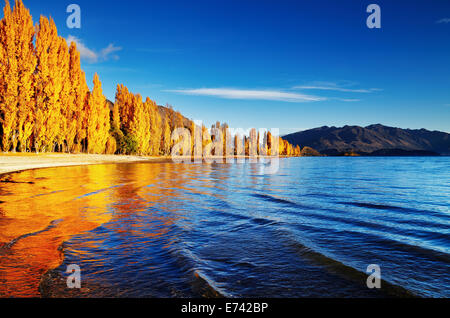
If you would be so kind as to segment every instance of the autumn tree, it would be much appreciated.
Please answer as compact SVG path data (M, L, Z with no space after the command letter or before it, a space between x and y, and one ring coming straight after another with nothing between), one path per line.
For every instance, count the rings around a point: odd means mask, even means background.
M297 145L294 150L294 155L298 157L301 155L301 150L299 145Z
M81 151L81 142L86 138L87 120L86 114L87 98L89 90L86 81L85 74L81 69L80 54L74 42L71 42L69 50L69 70L70 92L66 115L66 140L68 151Z
M16 18L12 11L8 0L4 8L4 17L0 23L0 37L1 47L0 52L1 61L0 104L0 114L2 133L2 149L7 152L16 148L12 145L17 143L17 138L16 134L19 94L19 61L17 53L18 49L17 40L20 36L17 26Z
M255 129L254 128L250 130L249 139L249 156L252 157L256 157L258 154L258 144L259 142L258 137L259 137Z
M283 155L284 149L284 145L281 138L279 138L279 148L278 153L281 155Z
M243 137L237 133L236 132L234 139L234 154L237 156L244 156L245 154L245 146Z
M133 112L131 115L130 127L129 133L134 137L137 144L137 153L141 155L149 154L150 150L150 135L151 131L150 124L150 103L143 103L142 98L138 93L137 95L131 96L131 102L133 105Z
M15 137L12 144L15 151L17 141L20 146L20 150L24 152L27 150L29 141L33 130L34 114L33 110L34 106L34 87L33 76L36 66L36 60L33 40L34 42L35 31L31 15L29 11L23 4L21 0L16 0L13 12L13 17L15 32L16 57L17 63L18 80L17 105L17 124L16 128L17 140Z
M190 124L191 142L191 153L195 161L196 160L201 160L203 151L202 144L203 144L202 135L202 128L193 121L192 120Z
M151 129L150 138L150 154L154 156L160 156L161 143L163 131L163 125L161 116L158 107L154 101L147 97L146 102L149 106L148 107L150 119L150 125Z
M275 140L271 132L269 131L268 130L266 138L267 154L268 156L275 155L279 152L276 151L272 151L273 144Z
M56 142L60 151L67 151L67 147L68 143L66 144L70 128L74 128L69 126L73 111L73 104L72 106L73 95L71 95L72 88L70 78L70 55L66 40L63 38L59 38L59 45L57 66L59 82L59 86L57 91L58 95L58 102L61 113L59 124L60 128L59 132L56 137Z
M164 121L163 124L161 144L161 150L163 155L169 155L171 151L172 144L171 135L172 130L171 129L171 122L169 117L167 116Z
M233 156L234 154L234 144L232 136L231 136L229 131L229 127L227 123L223 123L221 128L222 132L223 144L223 155L226 156Z
M213 125L211 129L211 141L212 139L211 148L211 155L216 156L222 157L224 154L224 140L223 131L219 122L217 122L215 126Z
M58 55L61 43L60 39L58 38L56 26L52 19L49 20L45 17L40 17L36 39L36 45L37 67L35 75L36 91L36 109L35 107L36 120L34 130L34 139L36 151L54 151L54 143L60 130L61 108L59 96L62 87L62 83L58 68Z
M246 156L250 156L250 138L246 136L244 136L244 153Z
M203 157L209 157L213 154L211 152L212 150L212 140L211 135L208 129L203 125L202 126L202 141Z
M87 137L88 153L95 153L100 154L105 153L106 144L110 135L109 136L110 126L110 111L108 105L107 105L105 96L103 95L101 83L96 72L93 81L94 85L93 89L88 98L87 115Z
M131 123L133 119L135 108L134 110L135 104L134 95L128 90L129 89L122 84L117 86L116 95L114 115L114 124L118 126L123 132L129 132L131 128Z

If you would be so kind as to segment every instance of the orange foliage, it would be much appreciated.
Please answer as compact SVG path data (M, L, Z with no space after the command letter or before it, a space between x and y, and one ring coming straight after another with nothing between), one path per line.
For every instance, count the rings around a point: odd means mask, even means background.
M75 43L67 44L65 39L59 36L54 21L41 16L35 29L29 10L25 8L21 0L17 0L12 10L8 0L4 8L4 16L0 23L0 131L1 151L29 151L44 152L48 151L102 153L134 153L142 155L169 155L175 143L181 142L180 138L172 139L172 132L177 128L188 128L193 136L201 133L201 147L195 148L194 138L191 138L190 153L213 155L224 155L245 154L250 156L278 154L287 156L300 155L300 147L294 147L281 138L273 140L271 133L265 133L261 144L260 133L252 129L249 137L244 137L244 141L230 134L227 124L216 123L211 133L204 127L197 127L169 105L164 109L159 107L148 96L144 102L140 95L131 93L125 85L118 85L113 110L109 109L107 100L103 95L100 81L96 73L92 93L88 88L84 73L81 69L80 55Z

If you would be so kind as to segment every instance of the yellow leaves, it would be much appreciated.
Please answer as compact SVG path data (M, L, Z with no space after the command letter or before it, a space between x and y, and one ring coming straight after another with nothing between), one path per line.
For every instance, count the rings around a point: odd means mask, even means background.
M117 85L116 99L113 110L113 129L119 131L125 136L127 136L136 142L134 151L138 154L145 155L159 155L160 151L162 134L164 129L160 114L159 115L158 106L149 98L144 102L139 94L135 95L128 90L124 85ZM169 137L170 140L170 132Z
M60 37L59 39L58 60L57 58L58 82L57 90L58 98L58 107L60 110L60 119L59 126L60 130L56 138L56 142L60 147L60 151L64 145L64 141L67 140L69 130L72 128L69 121L72 116L72 100L71 91L72 89L69 75L70 57L68 47L64 38Z
M17 0L12 11L8 1L4 9L4 17L0 23L0 76L1 80L0 89L0 111L3 119L1 123L3 128L2 143L2 147L4 151L15 150L18 142L23 151L30 135L28 122L33 120L33 116L30 115L33 102L34 89L32 78L35 68L35 61L33 41L35 33L31 16L29 12L24 6L22 2Z
M106 146L106 154L115 154L117 150L117 143L114 137L110 135L108 138Z
M131 123L134 110L134 98L133 96L124 85L118 85L116 93L116 99L115 103L119 117L118 121L118 127L124 131L129 131L131 127Z
M36 111L43 119L41 123L35 127L35 143L36 151L54 151L54 143L57 139L60 129L61 112L60 95L63 85L63 80L61 77L61 71L58 63L61 47L61 40L58 36L56 26L53 20L41 16L36 39L37 70L35 79L36 83Z
M160 154L162 134L163 132L162 119L158 107L154 101L147 97L146 101L147 107L148 115L150 119L150 145L149 154L155 156L159 156Z
M262 148L260 145L260 136L255 129L251 130L250 136L233 140L232 136L226 124L215 123L217 132L212 137L205 127L200 128L170 107L163 109L148 97L144 102L140 95L133 94L123 85L118 85L114 107L110 110L102 91L101 83L96 73L94 80L94 89L89 92L84 73L81 69L80 56L75 43L71 43L69 48L64 38L58 36L57 28L53 20L41 16L35 28L29 11L20 0L16 0L12 11L8 0L3 10L4 16L0 23L0 138L2 151L67 151L97 153L127 153L134 152L144 155L169 155L173 145L172 132L175 128L188 128L194 137L197 131L202 141L197 149L193 139L185 148L196 154L203 150L210 155L220 155L246 154L252 156L278 154L287 156L300 155L300 147L294 147L281 138L273 139L269 132L264 135Z
M80 59L80 54L77 49L76 44L72 42L69 49L69 79L71 87L69 98L69 110L67 116L67 130L66 141L69 151L81 150L81 142L86 138L87 120L85 109L87 102L87 95L89 90L87 86L84 72L81 70Z
M3 61L2 62L2 77L4 81L2 86L2 90L0 93L2 97L2 101L0 107L2 122L2 145L3 151L10 151L12 144L12 139L14 132L16 123L17 109L18 79L18 74L17 61L15 57L16 51L15 39L16 37L16 30L14 27L14 21L11 9L8 1L7 0L4 9L4 17L1 22L0 39L2 50Z
M131 97L134 112L131 116L130 129L130 133L134 136L137 143L137 153L141 155L149 154L150 150L150 124L149 103L142 103L142 98L139 94Z
M94 153L101 154L105 153L106 148L106 144L110 135L109 136L110 124L110 111L102 91L101 83L96 72L93 79L94 87L90 95L89 93L87 111L87 135L88 153Z
M166 118L163 122L163 131L161 143L161 148L162 154L167 155L169 155L171 150L172 143L171 136L171 128L170 119L171 118L167 117Z
M300 156L301 154L301 150L299 145L297 145L294 150L294 156Z

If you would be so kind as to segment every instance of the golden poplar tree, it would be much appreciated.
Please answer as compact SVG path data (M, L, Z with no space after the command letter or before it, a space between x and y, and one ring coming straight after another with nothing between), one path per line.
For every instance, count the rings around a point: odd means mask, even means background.
M203 155L204 157L208 157L212 156L211 150L212 146L212 141L210 132L203 124L202 127L202 141Z
M134 138L137 143L137 153L140 155L144 155L149 154L150 150L150 116L149 112L150 104L148 103L143 103L141 95L137 94L137 95L130 96L133 104L133 113L131 114L130 131L129 131Z
M246 156L250 156L250 138L245 136L244 137L244 152Z
M234 154L237 156L241 156L245 155L245 147L244 140L242 136L238 134L235 134L234 141Z
M259 154L263 156L268 156L269 154L268 142L268 138L267 131L264 131L262 143L262 145L260 145Z
M3 24L3 20L1 20L0 23L0 127L2 132L3 130L3 123L5 114L5 110L4 93L6 89L5 85L6 83L5 75L6 65L6 58L2 41ZM3 150L3 147L1 145L2 141L2 137L0 137L0 150Z
M52 19L49 20L45 17L41 17L38 27L36 42L37 69L35 74L36 90L36 118L34 134L35 147L36 151L54 151L54 143L60 131L60 122L61 116L59 99L62 85L59 77L58 64L58 53L60 48L61 42L57 34L56 25Z
M70 79L70 56L66 40L63 38L59 38L58 63L57 67L58 71L58 80L59 84L58 93L59 93L58 100L59 108L61 112L60 121L60 130L56 138L56 141L58 145L59 151L67 151L69 145L67 141L69 132L69 124L72 117L73 105L73 100L72 89Z
M253 128L250 130L249 143L249 156L254 157L258 155L259 141L259 134L257 133L255 128Z
M33 131L34 119L34 114L33 110L35 102L34 99L34 87L33 76L36 66L36 60L34 46L33 42L35 34L35 30L30 12L23 4L21 0L17 0L14 7L13 14L15 33L15 42L17 49L16 53L18 77L17 107L18 111L17 116L17 139L13 140L13 147L16 148L16 141L20 146L20 150L24 152L29 148L29 140Z
M92 153L101 154L105 153L107 141L110 135L109 133L110 127L110 111L108 105L107 105L105 96L103 95L101 83L96 72L93 81L94 85L93 89L88 98L87 115L87 149L88 153Z
M267 156L276 155L277 152L276 151L272 151L273 142L275 141L273 136L271 132L269 131L268 130L266 139L267 149Z
M146 103L149 104L150 120L151 131L150 138L151 138L150 145L150 154L154 156L159 156L160 154L162 136L163 130L162 119L160 114L159 109L155 102L151 100L147 97Z
M286 152L284 140L280 137L278 137L279 139L279 155L285 155L285 150Z
M133 119L134 109L134 98L133 93L129 92L128 88L121 84L117 86L115 105L115 112L118 117L115 117L114 122L124 133L129 132L131 128L131 123Z
M13 146L13 142L16 138L15 134L15 130L17 123L17 107L19 80L18 65L18 60L16 57L16 53L17 49L15 40L17 31L12 11L8 1L7 0L4 9L4 17L1 21L0 32L0 37L2 52L2 63L1 76L2 78L0 94L0 114L2 133L2 149L7 152L10 151Z
M294 150L294 155L298 157L301 155L301 150L299 145L297 145Z
M257 150L256 150L258 155L261 155L260 142L260 133L258 130L256 140L256 146Z
M69 69L70 91L68 104L66 128L66 140L69 151L81 150L81 141L86 138L86 131L87 125L85 107L87 103L87 95L89 90L86 81L85 74L81 69L80 54L77 49L76 44L72 42L69 49Z
M165 155L170 155L172 144L171 136L172 132L171 127L171 122L170 117L166 116L164 121L163 124L163 132L161 142L161 150L164 156Z

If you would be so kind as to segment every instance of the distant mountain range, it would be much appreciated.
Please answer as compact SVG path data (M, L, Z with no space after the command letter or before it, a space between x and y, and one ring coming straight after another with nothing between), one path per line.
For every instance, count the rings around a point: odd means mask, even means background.
M434 131L429 131L425 129L415 130L389 127L378 124L366 127L352 126L346 126L341 128L324 126L323 127L295 133L282 137L295 146L299 144L301 148L308 147L312 148L324 155L333 156L352 155L375 156L417 156L450 155L450 134L444 132Z

